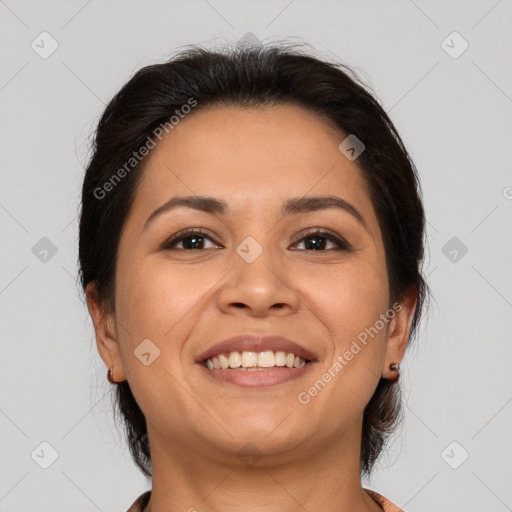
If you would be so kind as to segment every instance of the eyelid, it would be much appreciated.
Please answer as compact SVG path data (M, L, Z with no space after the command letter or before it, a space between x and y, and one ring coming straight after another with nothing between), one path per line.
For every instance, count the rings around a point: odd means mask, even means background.
M339 235L335 232L327 228L316 227L312 227L302 231L297 235L297 239L294 243L294 245L302 241L307 238L317 235L326 238L336 244L340 249L348 251L352 251L353 249L352 245L346 241L346 239ZM321 252L328 252L326 251L318 251Z
M327 228L316 227L312 227L304 230L299 233L292 245L295 245L314 235L325 238L335 244L339 250L353 251L353 246L342 237L335 232ZM172 250L172 245L183 240L189 236L196 234L208 239L218 246L224 247L220 244L205 230L201 228L186 228L176 233L164 241L161 247L162 250ZM330 252L328 251L305 251L308 252ZM189 250L194 251L194 249L179 249L183 251Z
M205 230L201 228L187 228L182 230L181 230L171 236L164 241L161 248L164 250L170 250L172 244L179 242L183 239L188 237L187 235L191 236L197 234L209 239L217 245L221 246L212 236L212 235ZM185 250L184 248L180 250Z

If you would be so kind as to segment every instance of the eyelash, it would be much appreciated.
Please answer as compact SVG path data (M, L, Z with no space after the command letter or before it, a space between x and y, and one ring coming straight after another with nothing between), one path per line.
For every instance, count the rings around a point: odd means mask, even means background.
M339 247L334 250L341 250L349 252L352 250L351 246L346 241L332 233L331 231L319 228L310 228L294 245L313 237L324 238L332 242ZM197 251L202 249L175 249L173 245L184 240L184 239L191 238L195 235L210 239L212 242L216 243L209 234L199 228L188 228L187 230L177 233L167 240L162 247L163 250ZM307 252L325 252L330 250L310 250Z

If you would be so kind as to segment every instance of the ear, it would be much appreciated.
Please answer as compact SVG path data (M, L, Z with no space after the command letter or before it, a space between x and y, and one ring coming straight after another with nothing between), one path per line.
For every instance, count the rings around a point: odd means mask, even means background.
M395 316L391 319L388 331L388 335L384 365L382 372L382 377L393 381L397 374L389 368L391 364L400 364L405 352L409 339L410 330L412 321L416 307L418 294L416 290L412 289L392 308L395 312Z
M117 332L115 326L115 315L107 312L99 300L95 283L91 282L86 287L86 294L88 309L93 322L95 333L98 352L106 365L107 369L112 368L113 378L116 382L120 382L126 379L121 357L120 349Z

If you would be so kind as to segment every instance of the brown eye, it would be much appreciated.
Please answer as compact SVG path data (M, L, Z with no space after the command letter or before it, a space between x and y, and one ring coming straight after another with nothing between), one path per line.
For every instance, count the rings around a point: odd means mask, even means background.
M341 250L350 251L351 249L350 245L341 238L328 231L316 229L308 233L308 235L300 239L295 245L306 242L309 247L309 250L323 252L330 249L324 249L328 241L335 245L334 250Z
M204 244L206 239L213 242L212 238L205 232L199 229L192 228L182 232L178 233L165 242L162 249L167 250L198 250L205 249ZM175 248L178 243L184 243L182 248ZM214 242L214 246L218 246ZM212 247L206 247L207 249Z

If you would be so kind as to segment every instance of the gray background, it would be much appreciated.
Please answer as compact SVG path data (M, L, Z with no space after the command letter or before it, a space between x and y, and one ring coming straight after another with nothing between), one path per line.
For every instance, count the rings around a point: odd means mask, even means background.
M406 402L404 423L368 485L410 512L512 511L511 458L512 395L510 318L512 305L511 252L512 177L510 172L512 132L512 1L327 1L283 0L272 2L209 0L183 2L33 1L0 0L1 69L0 73L1 147L0 223L3 235L0 274L1 335L2 343L0 405L1 448L0 511L124 511L149 484L132 463L121 432L112 425L111 388L105 377L106 370L96 350L91 323L76 281L78 201L90 134L106 102L140 66L161 61L181 45L213 41L234 43L250 31L264 42L280 38L304 40L328 57L334 55L363 73L395 123L421 174L428 220L429 252L425 269L436 300L403 363L402 383ZM43 30L59 43L56 51L45 59L39 55L53 44ZM464 42L451 32L456 31L470 46L460 55ZM59 455L46 470L40 466L52 462L52 449Z

